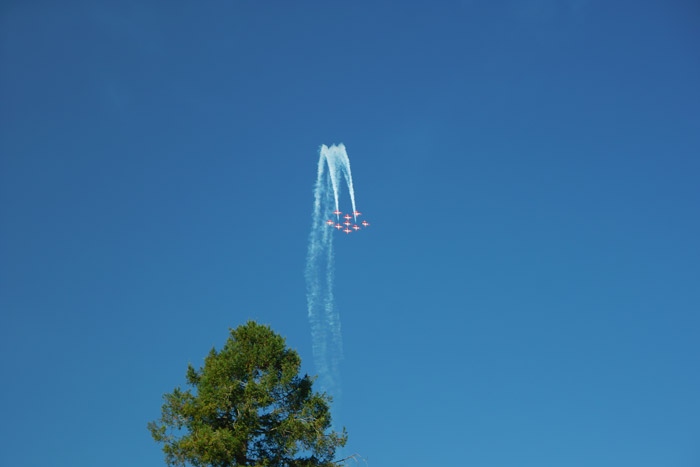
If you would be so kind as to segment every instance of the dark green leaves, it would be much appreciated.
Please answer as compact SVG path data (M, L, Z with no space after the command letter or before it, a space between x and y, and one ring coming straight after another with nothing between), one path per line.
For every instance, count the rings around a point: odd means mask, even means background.
M299 376L301 361L296 352L286 347L284 339L269 328L251 321L231 331L230 336L220 353L212 349L199 371L188 365L186 380L191 389L184 391L178 388L166 395L160 420L149 423L148 427L154 439L163 445L167 465L183 466L188 463L195 466L267 466L271 467L306 466L332 466L336 448L343 446L347 438L346 434L330 431L331 421L328 396L312 392L312 379L307 375Z

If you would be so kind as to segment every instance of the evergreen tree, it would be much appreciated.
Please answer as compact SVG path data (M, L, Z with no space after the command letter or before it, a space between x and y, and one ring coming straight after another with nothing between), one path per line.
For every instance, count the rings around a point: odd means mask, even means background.
M147 425L155 441L163 444L166 463L171 466L198 466L230 467L239 466L272 467L330 467L340 465L333 461L336 449L345 445L348 435L332 431L328 396L312 391L312 379L307 375L299 376L301 361L297 352L286 347L285 340L268 327L251 321L231 331L229 338L221 351L211 350L202 367L197 371L189 364L186 377L190 389L182 390L178 387L171 393L165 394L161 418Z

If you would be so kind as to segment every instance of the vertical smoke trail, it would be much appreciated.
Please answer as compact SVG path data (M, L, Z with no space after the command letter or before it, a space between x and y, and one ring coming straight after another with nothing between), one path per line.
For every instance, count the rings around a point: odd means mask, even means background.
M325 225L325 220L333 216L332 211L339 209L340 182L344 179L348 187L353 213L356 209L350 164L344 145L340 144L329 147L324 145L321 147L314 193L314 201L305 275L307 288L307 305L312 337L312 348L315 365L319 375L320 389L332 395L337 402L341 396L340 373L340 364L343 355L340 317L334 305L333 287L334 277L333 229Z

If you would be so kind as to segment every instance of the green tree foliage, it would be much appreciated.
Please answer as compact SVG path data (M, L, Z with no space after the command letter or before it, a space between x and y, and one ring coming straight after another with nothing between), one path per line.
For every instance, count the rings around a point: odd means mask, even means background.
M166 463L172 466L208 466L225 467L244 466L267 467L330 467L340 465L333 461L336 449L345 445L348 435L332 431L328 396L312 391L312 379L307 375L299 376L301 361L297 352L286 347L285 340L269 328L251 321L231 331L229 338L221 351L211 350L202 368L196 370L189 364L186 377L191 389L183 390L178 387L171 393L165 394L161 418L147 425L155 441L163 444Z

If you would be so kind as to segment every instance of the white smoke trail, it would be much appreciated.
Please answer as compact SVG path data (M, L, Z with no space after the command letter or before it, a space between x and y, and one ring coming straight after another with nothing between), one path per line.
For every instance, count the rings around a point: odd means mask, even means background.
M317 178L314 190L314 201L305 275L307 288L307 305L312 337L312 348L315 365L319 375L320 389L332 395L337 403L341 395L340 372L340 364L343 354L340 316L334 305L333 287L334 277L333 229L326 225L325 221L333 216L332 212L339 209L340 182L343 176L348 188L353 214L356 210L353 185L349 159L344 146L340 144L329 147L323 145L320 150Z

